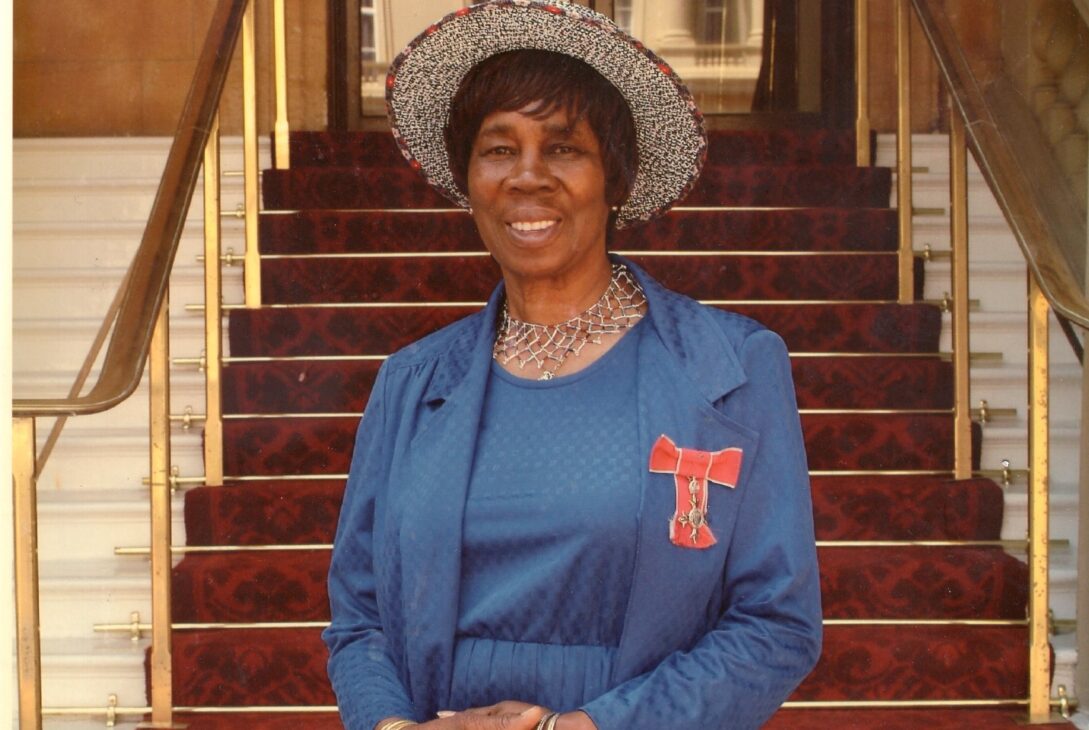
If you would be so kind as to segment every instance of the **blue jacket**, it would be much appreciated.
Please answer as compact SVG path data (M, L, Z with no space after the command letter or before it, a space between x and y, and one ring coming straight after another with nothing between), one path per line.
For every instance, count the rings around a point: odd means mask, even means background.
M814 666L820 651L822 624L808 473L787 352L780 338L748 318L710 308L667 290L628 262L645 290L651 331L644 332L638 355L639 433L647 455L661 433L681 447L711 451L738 446L744 455L736 489L711 487L708 517L718 543L704 550L679 548L669 541L668 526L676 505L673 476L644 471L634 572L624 627L614 662L613 690L583 706L601 730L661 730L669 728L758 728ZM490 364L500 286L484 310L427 337L389 357L380 372L358 434L328 578L333 624L322 634L330 650L329 671L347 730L371 730L382 717L399 716L425 721L447 705L459 604L461 527L466 494Z

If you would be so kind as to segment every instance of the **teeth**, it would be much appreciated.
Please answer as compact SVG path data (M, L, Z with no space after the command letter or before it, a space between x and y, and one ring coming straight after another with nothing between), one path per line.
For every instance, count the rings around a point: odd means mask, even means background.
M544 230L550 227L557 222L553 220L549 220L545 221L525 222L514 222L510 224L514 230L523 232Z

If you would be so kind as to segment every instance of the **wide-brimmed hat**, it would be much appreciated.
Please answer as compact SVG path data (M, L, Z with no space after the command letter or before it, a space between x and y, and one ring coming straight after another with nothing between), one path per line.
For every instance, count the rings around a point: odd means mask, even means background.
M460 9L425 29L394 59L387 78L386 99L393 135L410 164L421 171L432 185L457 204L468 208L468 200L455 183L443 137L453 98L462 79L472 67L495 54L520 49L538 49L566 54L586 62L617 88L628 103L635 121L639 163L631 194L617 212L618 227L658 216L687 194L696 181L706 155L707 141L701 114L686 86L662 59L601 14L567 0L494 0Z

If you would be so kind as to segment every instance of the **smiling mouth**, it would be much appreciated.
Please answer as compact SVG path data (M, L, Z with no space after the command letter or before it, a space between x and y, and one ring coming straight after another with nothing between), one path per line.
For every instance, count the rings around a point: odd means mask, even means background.
M522 221L514 222L507 224L514 230L520 232L531 232L547 230L559 222L557 220L544 220L540 221Z

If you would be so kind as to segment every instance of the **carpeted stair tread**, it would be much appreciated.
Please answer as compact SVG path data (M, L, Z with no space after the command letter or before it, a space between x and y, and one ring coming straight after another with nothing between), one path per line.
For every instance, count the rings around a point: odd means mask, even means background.
M1027 631L1024 627L914 625L906 626L826 626L823 653L817 667L792 696L791 700L909 700L924 699L965 700L1022 697L1027 682ZM335 703L325 672L326 653L317 628L259 629L234 631L204 630L174 632L174 704L184 706L330 705Z
M817 540L996 540L1000 538L1004 509L1004 490L990 479L955 480L932 477L883 475L879 476L819 476L810 478Z
M318 712L296 711L277 711L275 712L226 712L174 713L174 724L190 730L345 730L336 711Z
M1025 709L971 709L945 708L939 711L922 709L909 710L889 709L786 709L780 710L761 730L919 730L924 727L928 730L1014 730L1025 727ZM277 712L273 713L229 712L192 714L174 713L175 723L184 724L190 730L236 730L243 727L264 730L343 730L343 726L335 712ZM1032 726L1043 728L1073 728L1069 722L1061 721Z
M186 555L173 569L172 600L174 621L196 623L219 622L226 623L328 621L330 617L326 582L331 552L327 549L211 553Z
M1028 570L1026 564L997 547L913 547L828 547L819 549L823 615L829 619L991 619L1021 620L1025 617L1028 595Z
M797 130L768 130L709 131L707 165L774 164L853 164L856 152L853 132L827 129ZM389 131L368 132L292 131L290 139L291 166L406 167L406 162Z
M897 246L897 211L887 208L804 208L796 209L676 210L647 224L616 231L610 243L611 250L698 251L749 250L772 251L895 251ZM396 252L477 252L484 248L470 217L462 211L422 212L378 212L327 210L305 210L286 213L266 213L259 218L261 249L264 254L314 254Z
M784 708L777 713L761 730L967 730L1013 730L1026 727L1027 710L1010 708L986 709L945 708L937 709L802 709ZM1073 728L1069 722L1063 721L1031 726L1035 728Z
M838 700L931 700L1014 699L1024 696L1028 674L1027 629L1019 626L916 625L903 626L825 626L822 655L816 667L789 699L799 701Z
M320 639L320 628L255 628L235 631L223 630L175 631L172 636L174 706L259 706L336 705L326 672L327 652Z
M816 535L819 540L998 540L1001 530L1003 510L1003 489L989 479L975 479L956 481L938 478L895 476L818 476L811 478ZM299 545L332 543L344 488L343 478L321 480L240 482L219 487L199 487L185 493L186 536L188 545Z
M831 206L884 207L888 205L892 174L887 168L857 167L852 165L818 166L793 165L769 166L739 164L706 168L695 187L682 203L687 206L779 206L800 207ZM264 210L331 209L453 208L454 204L430 187L418 173L405 166L392 168L302 167L285 170L264 170L262 177Z
M191 545L299 545L332 543L344 490L344 479L336 478L293 481L247 482L191 489L185 492L185 513L186 544Z
M897 256L886 253L832 254L815 258L758 254L688 258L633 255L632 259L665 286L697 299L785 301L888 301L896 299ZM388 257L344 258L302 257L262 259L262 299L265 304L398 303L484 302L500 280L498 268L490 257L481 255L418 258Z
M290 357L312 355L387 355L448 324L478 310L480 305L431 306L421 304L392 307L319 307L237 309L230 312L229 331L230 351L233 357ZM907 305L877 303L852 304L824 303L723 305L719 307L755 319L781 335L790 351L814 353L937 353L941 328L941 313L937 307L925 304Z
M909 358L893 356L863 357L834 357L796 358L791 361L798 404L802 409L833 408L916 409L951 408L953 404L953 365L938 358Z
M1025 617L1028 577L1026 564L995 547L904 547L823 547L819 549L823 611L826 619L916 620L959 619L1021 620ZM214 623L329 621L329 609L326 579L331 552L325 549L188 554L173 570L174 620L179 622Z
M952 365L937 358L909 358L893 356L847 357L797 357L792 362L798 405L802 408L934 409L952 407ZM381 362L376 360L242 362L229 364L222 371L223 411L228 414L262 414L363 412Z
M945 414L911 413L837 413L833 414L803 414L802 421L810 469L819 471L840 470L904 470L921 471L950 470L952 466L952 416ZM230 476L289 476L311 474L347 474L359 418L357 414L321 415L310 417L245 417L226 419L223 425L225 473Z

